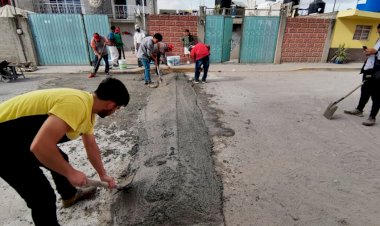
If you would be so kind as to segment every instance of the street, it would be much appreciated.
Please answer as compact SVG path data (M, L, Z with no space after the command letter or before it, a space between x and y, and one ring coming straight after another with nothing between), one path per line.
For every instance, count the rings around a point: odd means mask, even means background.
M325 119L322 115L329 103L342 97L362 81L356 70L318 70L270 71L270 64L267 72L216 70L221 65L212 65L207 84L196 84L193 88L182 73L164 75L166 84L155 89L144 88L140 75L115 75L127 85L131 95L131 103L119 113L107 119L99 119L95 130L104 151L105 167L120 180L126 171L136 171L136 181L130 193L114 195L102 188L96 198L79 204L69 209L58 208L59 221L66 225L123 225L164 223L171 225L187 225L191 224L212 225L377 225L380 219L377 205L380 201L380 161L379 144L380 126L366 127L360 124L367 118L372 101L366 106L364 118L342 114L344 109L355 108L360 94L359 90L339 104L332 120ZM40 88L69 87L92 91L101 80L101 76L89 81L84 74L62 75L35 75L11 83L0 83L0 101L17 94ZM0 225L31 225L30 213L22 199L1 179L2 203L0 207ZM72 162L91 177L95 175L92 168L87 165L84 152L78 142L74 142L62 148L73 155Z
M356 71L305 71L292 72L266 72L250 73L244 72L236 73L226 72L216 73L204 91L211 96L211 107L217 108L222 126L234 130L235 136L213 136L216 159L217 171L222 175L225 225L374 225L378 225L380 219L378 209L380 186L379 174L380 170L379 136L380 126L366 127L361 124L368 116L372 101L367 104L364 118L342 114L344 109L352 109L356 107L360 94L359 90L339 104L339 108L331 121L326 119L322 115L328 104L342 97L361 82L361 75Z

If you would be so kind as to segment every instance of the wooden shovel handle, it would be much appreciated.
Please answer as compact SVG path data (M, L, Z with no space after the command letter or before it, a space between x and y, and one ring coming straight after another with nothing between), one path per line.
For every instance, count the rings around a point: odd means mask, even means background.
M109 186L107 182L104 182L96 180L88 179L88 183L85 185L86 187L93 186L98 187L109 188Z

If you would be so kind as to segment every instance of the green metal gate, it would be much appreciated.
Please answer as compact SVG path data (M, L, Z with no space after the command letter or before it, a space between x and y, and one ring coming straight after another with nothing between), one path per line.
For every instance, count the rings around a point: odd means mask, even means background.
M106 38L109 31L109 24L107 15L84 15L84 24L85 26L88 43L88 44L90 59L93 60L95 56L90 45L90 42L92 38L94 33L97 33Z
M210 61L213 63L219 63L230 60L231 43L232 35L232 18L229 16L215 15L210 16L206 16L206 20L205 43L211 46L210 53Z
M275 54L278 34L279 29L280 17L276 16L248 16L244 18L243 25L242 40L240 50L240 63L273 63Z
M94 31L106 37L109 27L108 19L106 15L86 15L82 16L81 14L38 14L34 13L28 15L29 21L32 31L33 37L38 55L40 65L87 65L94 56L93 51L89 45Z

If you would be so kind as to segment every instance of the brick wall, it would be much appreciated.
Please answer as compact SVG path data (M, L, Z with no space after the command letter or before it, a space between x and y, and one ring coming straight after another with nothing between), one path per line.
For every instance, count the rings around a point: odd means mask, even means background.
M191 35L197 36L197 22L198 16L176 15L150 15L148 19L148 31L149 35L154 35L154 33L160 33L163 37L163 41L169 44L173 44L174 48L173 47L173 52L167 54L170 55L177 55L181 56L181 60L182 62L186 61L185 57L183 53L183 45L180 38L184 36L184 30L189 28Z
M321 62L325 43L327 38L330 21L330 19L306 18L299 18L287 18L287 20L283 42L282 47L281 62Z

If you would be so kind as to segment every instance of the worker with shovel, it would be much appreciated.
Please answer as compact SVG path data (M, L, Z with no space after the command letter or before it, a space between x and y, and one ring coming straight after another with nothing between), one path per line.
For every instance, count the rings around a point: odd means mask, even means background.
M155 56L153 53L154 44L158 44L157 43L162 41L162 36L160 33L156 33L153 37L151 36L145 37L142 41L137 53L137 56L144 66L144 75L145 85L152 85L153 82L151 81L150 72L150 62L152 57L154 61L156 61Z
M2 149L2 162L0 166L0 175L8 184L14 188L25 201L31 212L34 223L38 226L55 226L59 225L56 212L56 198L55 193L40 167L44 167L50 171L58 192L61 196L64 207L69 207L81 200L93 197L96 192L96 187L76 188L86 186L89 182L87 176L69 163L67 155L58 148L57 144L75 139L81 136L89 161L97 172L101 181L106 182L109 188L116 188L115 180L107 174L102 162L100 152L93 133L96 115L102 118L109 116L122 106L126 106L129 101L129 94L124 84L119 80L112 78L106 78L99 85L95 92L91 93L80 90L65 88L50 89L33 91L12 98L0 104L0 141Z
M93 67L94 67L91 73L89 74L88 78L91 78L95 77L99 67L101 61L103 58L105 65L105 70L106 76L109 76L109 68L108 53L106 47L106 46L109 42L108 41L105 37L100 36L98 33L94 33L93 37L91 40L90 44L93 50L95 57L93 63Z
M378 39L374 47L375 48L371 48L363 47L365 55L368 57L364 64L361 71L363 75L363 84L361 88L361 94L358 106L353 110L347 110L343 113L363 117L363 112L364 108L370 97L371 97L373 103L370 114L367 120L362 123L363 125L368 126L373 126L376 121L376 117L379 111L380 105L380 52L380 39ZM380 36L380 23L377 27L377 31Z

